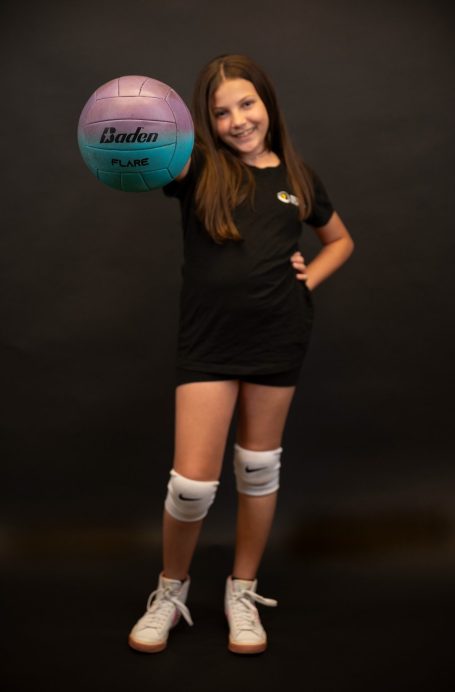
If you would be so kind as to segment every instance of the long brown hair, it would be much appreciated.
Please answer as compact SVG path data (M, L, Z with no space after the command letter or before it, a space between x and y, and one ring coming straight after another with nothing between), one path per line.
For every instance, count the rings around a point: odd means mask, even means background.
M224 80L241 78L252 82L266 108L270 122L266 140L267 149L277 154L285 166L292 191L299 200L299 216L302 221L310 215L314 196L311 174L294 149L289 136L283 115L278 105L275 89L265 72L251 59L245 55L231 54L216 57L202 69L196 82L193 95L193 112L195 128L195 150L202 155L203 167L195 191L196 213L213 239L219 243L227 239L241 240L241 236L233 221L232 210L247 198L252 202L254 198L255 182L250 168L217 135L211 107L214 94Z

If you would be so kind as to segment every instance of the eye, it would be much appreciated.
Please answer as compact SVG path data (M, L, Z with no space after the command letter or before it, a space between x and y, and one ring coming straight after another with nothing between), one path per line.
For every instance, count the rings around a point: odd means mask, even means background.
M250 100L248 100L243 103L244 108L245 107L248 108L254 104L254 101Z
M214 113L214 117L217 119L223 117L225 115L225 111L218 111Z

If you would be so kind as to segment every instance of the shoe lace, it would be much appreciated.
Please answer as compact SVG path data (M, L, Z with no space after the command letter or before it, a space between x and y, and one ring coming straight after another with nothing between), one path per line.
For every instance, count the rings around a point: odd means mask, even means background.
M188 607L181 601L177 597L174 593L172 587L165 586L157 589L149 595L147 603L147 611L143 619L143 624L147 627L157 628L162 627L168 615L170 606L174 606L181 614L189 625L194 625Z
M233 597L234 603L233 614L236 625L239 629L249 629L256 624L258 616L257 609L254 604L254 601L266 606L273 607L277 606L277 601L274 599L266 598L247 588L236 593L234 592ZM242 606L244 607L235 607L236 605Z

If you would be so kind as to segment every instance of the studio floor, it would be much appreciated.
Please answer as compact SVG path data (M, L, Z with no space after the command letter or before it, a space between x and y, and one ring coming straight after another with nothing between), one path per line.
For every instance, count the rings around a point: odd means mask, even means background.
M260 656L240 656L227 652L227 629L223 612L224 582L231 565L231 547L208 539L199 547L192 566L192 583L188 602L195 625L191 628L182 620L171 634L167 651L152 656L131 651L127 644L127 632L143 612L149 592L154 589L160 565L160 550L133 549L98 555L93 551L71 555L71 551L62 551L60 555L18 556L3 563L3 602L2 688L5 692L58 691L135 692L141 690L278 690L282 687L310 692L363 692L418 691L438 692L454 690L453 622L455 618L454 568L436 556L429 553L356 556L306 556L286 546L271 545L264 559L257 592L278 600L278 608L259 608L269 636L269 649Z

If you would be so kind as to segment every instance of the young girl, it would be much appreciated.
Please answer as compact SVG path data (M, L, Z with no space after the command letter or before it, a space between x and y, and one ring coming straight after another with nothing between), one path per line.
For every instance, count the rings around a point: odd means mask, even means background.
M258 65L244 55L225 55L212 60L202 71L195 86L193 110L196 138L191 158L178 178L164 188L164 193L180 200L184 238L184 259L178 345L175 436L175 452L165 503L163 526L163 567L156 590L149 597L146 612L129 633L129 646L144 652L157 652L166 648L169 631L181 617L192 624L186 601L190 582L189 569L203 521L217 492L226 442L234 410L239 407L234 462L238 502L235 554L232 572L226 582L225 611L229 627L228 650L242 655L263 652L268 642L254 602L274 606L277 602L257 594L257 573L272 524L278 491L283 431L310 335L313 315L312 291L350 257L354 242L332 205L318 176L303 163L292 146L271 82ZM297 248L303 220L314 229L323 247L308 267Z

